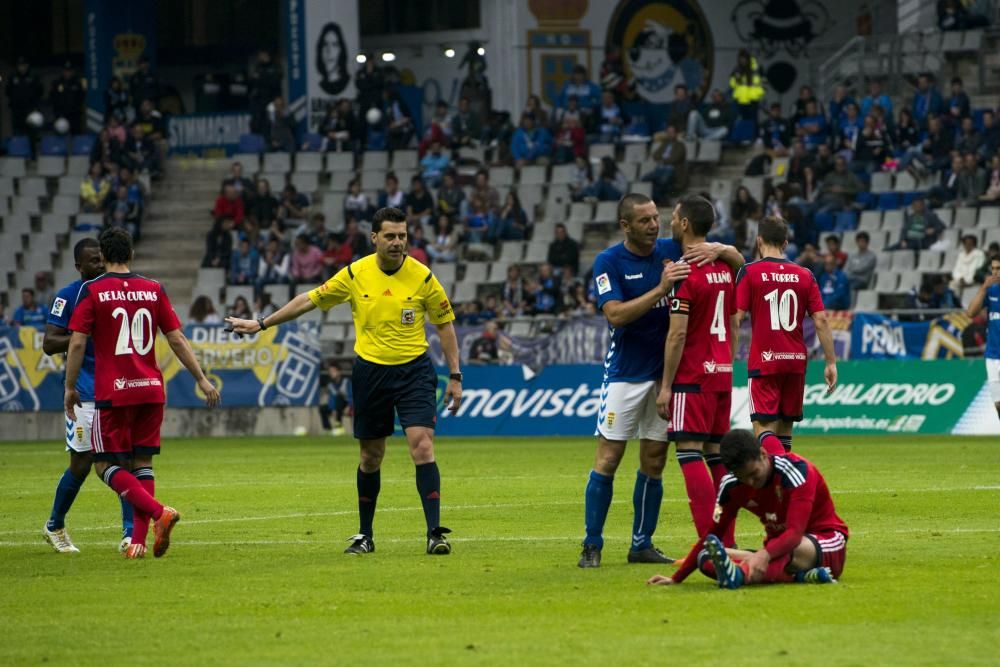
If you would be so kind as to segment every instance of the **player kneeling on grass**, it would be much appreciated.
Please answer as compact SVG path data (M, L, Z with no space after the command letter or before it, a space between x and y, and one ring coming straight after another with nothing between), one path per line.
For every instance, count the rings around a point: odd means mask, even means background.
M730 474L725 477L720 487L713 528L710 533L696 544L673 576L654 575L647 583L667 585L680 583L696 569L717 580L720 587L734 589L747 584L772 583L834 583L841 573L846 559L847 526L837 514L824 478L812 463L794 453L775 455L767 453L781 448L775 433L765 432L758 439L748 430L732 430L724 436L721 445L721 457ZM765 529L766 537L763 548L754 552L724 549L719 537L735 519L740 509L745 509L759 517Z

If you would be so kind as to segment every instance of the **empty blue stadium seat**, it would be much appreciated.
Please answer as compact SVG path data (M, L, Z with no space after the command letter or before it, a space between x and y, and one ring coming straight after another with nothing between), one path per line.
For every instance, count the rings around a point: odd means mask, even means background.
M974 125L977 130L981 132L984 130L983 117L986 112L992 110L988 108L980 108L973 110L972 115L974 121Z
M856 212L851 210L846 210L837 213L834 226L834 231L844 232L845 231L851 231L857 228L858 220L858 216Z
M821 231L832 231L834 227L835 218L833 213L822 211L815 214L814 222L817 229Z
M259 154L265 151L266 144L263 136L256 134L241 134L239 142L239 153Z
M303 141L303 150L315 152L320 151L322 147L323 139L321 135L314 133L308 132L304 134Z
M96 137L92 134L75 135L72 139L71 148L71 155L89 155L91 152L96 141Z
M26 136L13 136L8 140L7 147L8 155L12 157L21 157L30 158L32 154L30 139Z
M877 196L870 192L865 191L857 193L855 201L863 206L864 209L870 209L874 207L877 201Z
M878 202L877 206L879 210L893 210L901 207L901 200L900 193L892 192L878 194Z
M903 193L902 201L902 205L905 207L909 206L915 199L923 197L927 194L922 191L911 191L909 192Z
M64 156L68 154L69 144L69 137L46 134L41 137L39 152L41 155L52 156Z

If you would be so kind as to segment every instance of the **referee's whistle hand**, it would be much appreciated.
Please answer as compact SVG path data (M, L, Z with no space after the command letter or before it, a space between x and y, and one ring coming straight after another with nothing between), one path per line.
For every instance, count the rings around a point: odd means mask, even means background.
M235 333L248 335L257 333L260 327L258 322L255 320L250 320L233 317L225 317L225 322L230 325Z
M456 413L460 406L462 398L462 388L461 383L456 380L450 380L446 389L444 400L445 405L448 406L449 412Z

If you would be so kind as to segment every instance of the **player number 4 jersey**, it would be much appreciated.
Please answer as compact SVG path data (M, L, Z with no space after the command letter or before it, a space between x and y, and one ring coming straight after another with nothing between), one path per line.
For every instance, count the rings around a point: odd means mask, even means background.
M131 405L165 403L162 375L156 360L155 343L157 330L166 333L178 329L181 325L161 285L157 282L132 273L124 274L107 273L83 285L78 304L70 321L69 329L90 335L93 341L96 361L95 376L95 399L97 407L115 407Z
M750 377L778 374L804 374L806 370L807 354L803 331L804 317L824 310L822 298L814 276L811 271L783 258L766 258L744 265L736 278L736 309L750 314L752 329L751 345L748 360L748 373Z
M732 334L729 317L735 312L733 290L734 280L733 269L723 262L717 260L701 267L693 265L687 278L675 286L670 296L670 309L672 314L688 315L688 319L684 350L674 378L673 387L675 391L698 391L711 392L730 391L732 387L732 361L731 348Z

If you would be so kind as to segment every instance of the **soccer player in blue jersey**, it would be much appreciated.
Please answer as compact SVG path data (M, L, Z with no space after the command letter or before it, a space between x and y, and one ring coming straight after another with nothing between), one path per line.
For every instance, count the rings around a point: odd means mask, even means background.
M83 364L76 386L83 404L76 408L77 422L66 419L66 446L70 454L70 465L64 472L57 486L51 515L43 529L43 535L56 551L62 553L72 553L80 551L73 543L65 529L65 518L92 466L91 432L94 410L94 369L95 360L92 343L88 341ZM83 283L105 273L99 243L94 238L84 238L74 246L75 265L82 278L60 289L48 314L42 349L49 355L67 353L71 335L68 328ZM124 552L131 542L133 508L122 498L123 537L119 549Z
M985 308L987 312L987 341L985 355L987 373L991 396L1000 417L1000 258L994 257L990 263L991 275L987 276L982 287L973 299L967 311L970 317L975 317Z
M627 194L619 203L618 218L626 239L597 256L593 268L598 305L609 322L611 340L607 355L597 427L597 452L585 493L586 534L579 563L581 568L599 567L603 542L603 529L612 498L614 476L629 440L638 438L640 464L633 492L634 519L628 563L667 563L674 562L653 546L652 537L656 527L663 492L662 477L668 446L668 423L657 414L656 400L663 371L663 351L669 322L666 297L676 282L688 276L691 264L702 265L720 258L736 270L743 265L743 257L735 248L710 242L694 246L683 258L679 240L659 239L660 221L656 204L644 194Z

